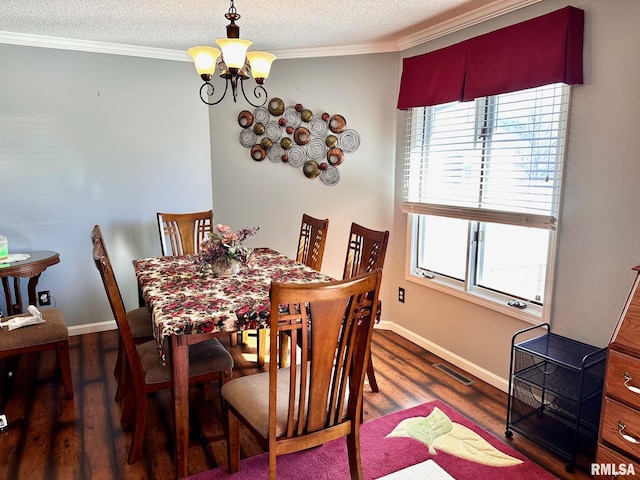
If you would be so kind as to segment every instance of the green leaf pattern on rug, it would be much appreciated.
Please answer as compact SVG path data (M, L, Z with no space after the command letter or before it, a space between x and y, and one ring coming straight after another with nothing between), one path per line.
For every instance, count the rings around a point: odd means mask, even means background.
M476 463L498 467L510 466L523 463L518 459L505 454L491 445L478 434L466 427L451 421L441 410L435 407L430 415L426 417L415 417L406 419L400 422L396 427L387 437L408 437L413 438L427 445L432 456L439 450Z
M419 417L415 418L416 421L409 421L415 419L409 419L405 420L406 423L405 430L408 436L416 439L427 445L431 454L435 455L434 442L440 437L452 431L453 425L450 419L440 410L436 407L428 417Z

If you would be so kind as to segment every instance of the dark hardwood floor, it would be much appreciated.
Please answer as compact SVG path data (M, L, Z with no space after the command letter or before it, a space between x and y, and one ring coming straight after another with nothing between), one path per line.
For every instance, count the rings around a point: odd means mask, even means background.
M151 396L149 408L143 459L131 466L126 462L130 435L120 427L120 405L114 401L116 384L113 372L117 349L117 332L112 331L71 337L71 358L75 396L73 401L65 401L55 367L55 353L49 352L21 357L10 381L3 373L0 412L8 417L9 427L0 434L0 479L172 479L174 473L170 393L166 391ZM373 393L365 386L364 421L439 398L561 479L587 480L591 457L580 455L574 473L566 473L563 459L517 434L509 441L505 437L506 394L467 374L474 381L468 387L435 368L433 364L447 362L389 331L375 330L372 355L381 392ZM204 401L202 391L196 387L191 389L191 439L189 453L189 474L195 474L226 463L226 446L219 418L219 399L216 388L213 404ZM256 373L255 349L250 345L231 347L236 363L234 376ZM252 456L262 451L249 434L242 437L243 456ZM228 346L228 335L220 339ZM3 372L8 365L0 362Z

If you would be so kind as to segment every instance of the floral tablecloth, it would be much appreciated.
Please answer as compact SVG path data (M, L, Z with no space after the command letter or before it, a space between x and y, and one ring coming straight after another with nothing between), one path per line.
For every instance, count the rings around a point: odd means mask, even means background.
M140 259L135 262L135 270L143 297L152 314L155 334L161 354L163 354L164 338L171 335L230 332L267 327L270 307L269 292L271 281L299 283L326 282L334 279L268 248L254 249L251 266L243 269L238 273L216 277L195 263L195 255L173 256Z

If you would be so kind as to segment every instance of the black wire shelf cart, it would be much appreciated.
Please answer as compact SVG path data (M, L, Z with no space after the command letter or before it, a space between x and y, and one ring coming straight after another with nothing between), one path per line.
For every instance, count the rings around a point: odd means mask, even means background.
M516 333L512 338L506 427L505 436L511 439L514 431L547 448L567 460L565 468L568 473L573 471L576 455L597 441L607 349L596 347L551 333L549 324L545 323L524 329ZM521 341L522 335L539 328L547 332L539 336Z

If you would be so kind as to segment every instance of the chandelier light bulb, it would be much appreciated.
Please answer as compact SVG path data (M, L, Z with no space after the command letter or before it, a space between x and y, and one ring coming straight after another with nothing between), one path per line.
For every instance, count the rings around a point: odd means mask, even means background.
M276 56L267 52L253 51L246 54L248 60L251 67L251 71L253 76L259 84L263 83L266 78L268 78L270 71L272 62L276 59Z
M218 49L207 46L197 46L189 49L188 53L192 58L194 62L196 70L201 77L206 80L210 79L216 67L217 59L222 52Z
M235 38L225 38L216 40L216 43L220 46L224 63L226 64L228 68L235 68L239 69L244 66L248 47L254 42L248 41L250 40Z

